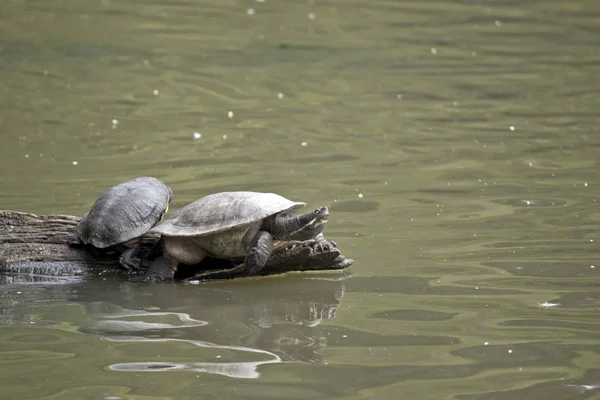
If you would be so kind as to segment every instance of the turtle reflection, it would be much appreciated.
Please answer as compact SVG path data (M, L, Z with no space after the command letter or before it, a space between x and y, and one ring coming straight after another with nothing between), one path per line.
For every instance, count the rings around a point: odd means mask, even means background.
M180 370L190 370L242 378L258 378L260 365L287 362L326 363L321 353L328 343L321 327L323 321L334 318L344 293L344 281L331 279L333 273L301 278L290 277L273 280L255 280L248 284L224 283L204 285L141 285L121 284L122 302L118 304L108 298L98 297L87 303L86 309L93 322L79 327L81 332L98 335L112 342L120 342L133 353L130 360L121 358L111 363L110 368L116 371L154 372ZM161 354L161 360L157 365L154 354ZM140 359L142 352L148 352Z

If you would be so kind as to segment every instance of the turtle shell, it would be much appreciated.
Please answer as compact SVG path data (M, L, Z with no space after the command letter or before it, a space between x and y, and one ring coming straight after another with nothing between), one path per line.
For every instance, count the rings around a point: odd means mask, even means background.
M226 231L234 227L249 224L263 219L283 211L291 212L304 206L304 202L295 202L273 193L243 192L221 192L204 197L180 209L151 230L152 233L157 233L167 236L203 236Z
M129 241L142 235L160 221L167 209L172 197L172 190L161 181L152 177L139 177L115 186L101 194L87 214L83 216L77 228L78 236L83 243L92 245L98 248L104 248Z

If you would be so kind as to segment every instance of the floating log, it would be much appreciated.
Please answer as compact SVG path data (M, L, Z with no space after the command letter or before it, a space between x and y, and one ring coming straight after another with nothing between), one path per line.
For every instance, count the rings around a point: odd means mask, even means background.
M65 215L37 215L13 211L0 211L0 273L9 274L68 277L72 276L128 273L118 265L119 253L94 251L88 248L68 246L67 242L75 233L80 217ZM290 242L276 248L260 275L272 275L295 271L324 270L341 270L350 266L354 260L345 258L335 246L321 246L313 240L299 242ZM192 266L182 266L174 278L208 280L245 277L243 269L238 266L242 260L222 260L207 258L199 264ZM157 235L145 235L142 239L141 254L146 254L159 239ZM142 260L142 275L138 274L138 278L143 277L143 272L151 260Z

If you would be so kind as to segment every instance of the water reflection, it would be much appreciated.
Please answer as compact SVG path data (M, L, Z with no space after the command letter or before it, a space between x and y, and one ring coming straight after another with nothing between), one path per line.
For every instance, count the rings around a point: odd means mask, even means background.
M111 280L87 280L77 284L28 286L6 285L0 303L3 313L0 323L14 325L27 324L76 325L78 331L118 345L123 355L106 367L113 371L156 372L178 370L188 370L239 378L259 378L259 366L278 363L327 363L322 353L327 345L326 333L320 328L321 321L333 319L345 293L345 275L307 274L309 276L259 280L240 283L221 283L202 285L187 285L181 284L151 285ZM43 304L62 304L81 304L83 315L69 318L69 314L40 309Z
M153 362L130 362L111 364L108 368L115 371L125 371L150 372L180 370L187 370L222 375L235 378L258 378L260 375L256 367L263 365L282 362L281 358L275 354L267 351L239 346L223 346L208 342L191 340L169 339L156 339L131 336L115 337L101 336L105 339L114 342L122 343L126 342L133 343L142 343L181 342L203 348L209 348L261 354L271 358L263 361L229 362L190 362L180 363L167 361Z

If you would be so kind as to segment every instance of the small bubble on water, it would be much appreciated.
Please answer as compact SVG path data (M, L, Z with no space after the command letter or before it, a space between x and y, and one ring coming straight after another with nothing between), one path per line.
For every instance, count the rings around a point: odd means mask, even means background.
M78 165L78 161L72 161L72 165L77 166Z
M348 336L344 334L345 335L342 335L343 338L347 338Z
M223 139L227 139L227 135L225 134L223 135L222 136Z
M591 265L590 267L591 269L595 269L595 265Z
M437 55L438 54L438 50L436 48L432 48L431 50L431 54L433 55Z
M314 20L316 17L317 16L313 13L309 13L308 17L310 18L308 19Z
M509 126L509 130L511 131L515 131L515 127L513 126Z
M44 70L43 73L44 76L47 76L49 74L48 70Z
M116 119L113 119L112 121L112 125L116 125L120 122Z
M249 8L247 11L248 16L249 15L253 15L255 14L255 10L253 8Z
M513 350L511 349L509 349L508 352L510 354L512 354Z
M256 0L256 2L262 3L266 1L267 0Z
M486 346L489 345L489 342L485 341L487 342L484 342L485 347Z
M193 138L195 139L199 139L203 136L198 132L194 132L193 134Z
M29 158L29 154L25 154L25 158Z
M397 94L397 98L400 99L402 99L403 95L401 94Z
M279 93L278 96L279 99L283 99L284 98L284 94L283 93Z
M532 164L534 163L530 162L527 164L531 167L534 165Z
M234 115L233 111L228 111L228 118L232 119L234 116Z
M362 193L360 193L359 192L358 197L362 199L364 197Z
M588 183L586 181L584 184L584 187L588 187Z
M302 142L301 145L303 147L307 147L308 143L306 142Z
M502 24L500 20L496 20L495 23L496 26L501 26Z
M159 90L158 89L154 89L153 92L153 93L155 96L159 95Z
M473 51L472 53L471 51L471 56L476 57L477 56L477 52Z

